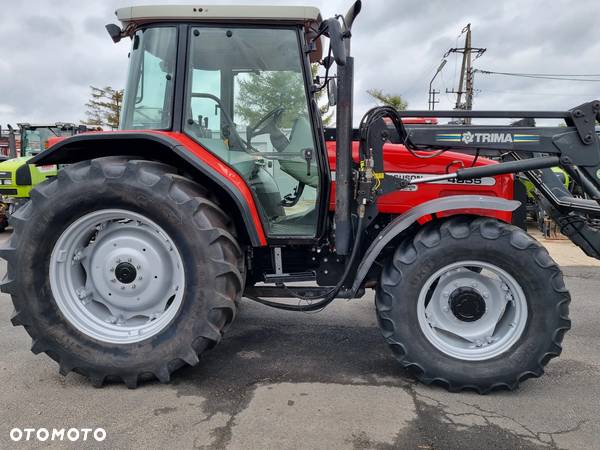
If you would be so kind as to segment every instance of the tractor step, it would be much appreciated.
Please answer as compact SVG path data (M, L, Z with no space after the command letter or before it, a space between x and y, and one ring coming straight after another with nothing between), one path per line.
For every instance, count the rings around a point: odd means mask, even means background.
M332 287L297 286L253 286L246 289L243 296L265 298L291 298L295 295L303 297L314 297L325 296L331 291ZM359 298L363 296L366 290L360 289L354 296L351 290L343 289L336 295L336 298Z
M316 272L312 271L304 272L285 274L286 273L278 274L264 274L264 279L265 283L272 284L277 284L293 282L297 282L316 281Z

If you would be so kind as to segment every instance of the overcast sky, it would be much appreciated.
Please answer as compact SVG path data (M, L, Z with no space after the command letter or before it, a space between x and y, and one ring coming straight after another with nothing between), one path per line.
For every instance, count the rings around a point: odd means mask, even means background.
M354 28L353 51L356 61L356 113L358 117L374 104L364 92L370 88L379 88L386 92L401 95L408 101L410 109L426 109L428 85L446 49L462 45L462 40L456 40L466 23L472 23L474 47L487 47L487 53L476 61L476 67L492 71L579 74L600 74L600 36L598 32L600 0L505 0L487 1L463 0L365 0L363 10ZM103 28L106 23L115 22L114 9L134 4L150 4L153 0L22 0L2 9L0 17L0 124L21 122L60 121L78 122L85 118L85 104L89 95L89 85L124 87L129 40L114 45ZM479 75L474 80L478 92L474 102L474 109L567 109L585 101L600 97L600 83L554 81ZM348 0L213 1L208 3L230 4L302 4L319 6L324 16L346 11L350 4ZM456 86L460 60L451 56L434 86L442 91ZM455 101L455 96L442 94L437 109L450 109ZM186 3L162 0L154 3Z

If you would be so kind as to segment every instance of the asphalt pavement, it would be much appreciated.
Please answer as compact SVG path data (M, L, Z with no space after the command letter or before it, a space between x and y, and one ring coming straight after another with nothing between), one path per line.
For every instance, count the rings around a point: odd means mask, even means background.
M517 392L498 392L484 396L471 393L450 394L440 388L421 385L400 368L385 345L375 322L372 292L360 300L339 300L320 314L282 313L245 300L234 324L219 346L205 355L198 366L177 371L171 384L147 383L135 391L118 384L96 389L80 375L59 376L56 364L45 355L34 356L29 350L30 340L24 329L10 326L12 307L9 296L0 296L0 449L46 448L159 449L171 448L228 449L539 449L545 448L600 449L600 263L588 258L566 241L546 243L552 254L562 266L572 296L571 313L573 328L565 337L563 356L550 362L543 378L525 381ZM11 429L72 428L104 428L107 437L102 441L11 441Z

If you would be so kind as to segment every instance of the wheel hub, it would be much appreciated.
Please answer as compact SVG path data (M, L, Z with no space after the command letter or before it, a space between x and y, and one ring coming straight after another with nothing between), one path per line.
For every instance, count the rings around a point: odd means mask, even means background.
M82 332L104 342L123 343L137 342L157 333L172 320L181 304L185 282L182 259L173 242L164 230L147 218L139 214L123 210L100 210L82 217L71 224L63 233L56 244L51 257L50 272L51 286L56 303L69 321Z
M450 307L455 317L464 322L473 322L482 318L486 310L486 302L478 291L470 287L462 287L455 290L450 296Z
M430 276L423 286L418 300L417 313L421 329L430 343L445 354L463 360L484 360L492 358L508 350L519 338L527 322L527 301L522 289L514 278L504 270L491 263L480 261L463 261L449 264Z
M136 278L137 272L135 268L131 263L127 262L119 263L115 269L115 273L116 279L120 282L124 284L129 284L133 282Z

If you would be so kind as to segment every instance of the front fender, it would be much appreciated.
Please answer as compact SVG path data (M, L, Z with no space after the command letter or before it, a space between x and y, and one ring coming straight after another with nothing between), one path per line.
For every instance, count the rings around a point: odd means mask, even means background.
M394 219L374 240L366 252L358 268L356 277L352 287L352 293L356 294L370 269L385 247L395 238L424 216L437 213L468 209L492 210L510 212L514 211L520 206L521 202L497 197L473 195L456 195L430 200L415 207Z

